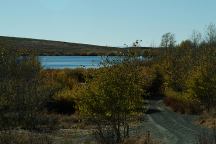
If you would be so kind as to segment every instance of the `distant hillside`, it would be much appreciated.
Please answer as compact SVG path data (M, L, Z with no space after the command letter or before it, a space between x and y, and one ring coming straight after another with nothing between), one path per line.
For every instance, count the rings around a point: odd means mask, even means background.
M8 48L14 50L20 49L24 48L35 52L39 55L81 55L86 56L93 55L91 56L102 55L118 55L123 52L127 50L128 48L107 47L103 46L92 45L84 44L72 43L56 41L44 40L34 39L22 38L12 37L8 37L0 36L0 47ZM144 54L146 50L152 49L150 48L135 48L140 54Z

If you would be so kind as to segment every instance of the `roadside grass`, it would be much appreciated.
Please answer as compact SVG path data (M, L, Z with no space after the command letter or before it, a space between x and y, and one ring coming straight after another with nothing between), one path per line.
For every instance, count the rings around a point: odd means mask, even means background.
M124 144L161 144L163 143L159 141L154 139L150 133L148 131L147 133L141 136L129 138L125 140L126 141L122 143Z
M53 144L53 142L49 136L45 134L31 133L24 131L4 131L2 132L1 130L0 135L0 144Z

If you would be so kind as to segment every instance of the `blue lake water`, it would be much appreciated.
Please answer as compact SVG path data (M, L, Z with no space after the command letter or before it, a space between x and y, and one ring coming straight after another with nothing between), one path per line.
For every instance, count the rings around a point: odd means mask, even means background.
M108 59L112 61L113 60L119 60L117 61L121 60L119 58L121 57L117 56L102 57L100 56L39 56L39 60L41 64L44 69L63 69L67 68L71 69L80 68L98 68L102 66L101 64L104 60L108 58ZM136 57L140 60L148 60L144 57L140 56L141 57Z
M41 64L44 69L57 69L72 68L70 69L79 68L98 68L100 66L100 62L101 64L103 58L100 56L39 56L39 60Z

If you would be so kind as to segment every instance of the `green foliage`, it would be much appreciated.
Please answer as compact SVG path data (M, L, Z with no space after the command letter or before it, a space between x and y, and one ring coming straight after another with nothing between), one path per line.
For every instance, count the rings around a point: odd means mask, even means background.
M195 96L204 106L209 112L210 109L214 109L216 108L215 103L216 105L216 95L215 97L216 91L216 82L215 65L214 67L208 68L199 67L195 70L193 72L191 76L188 80L187 82L188 86L188 92Z
M167 80L166 78L167 87L171 88L172 89L178 93L182 93L182 99L184 99L184 95L189 95L186 97L191 97L193 100L194 98L201 104L196 107L203 106L207 109L209 110L213 108L216 102L215 99L215 63L216 61L214 55L215 57L215 50L211 48L206 47L204 48L198 48L200 49L192 48L177 48L171 53L171 57L168 61L169 65L164 69L166 72ZM181 101L181 99L174 99L177 100Z
M49 96L50 98L47 105L48 111L52 112L56 112L62 114L73 114L75 111L75 105L76 107L75 99L76 99L75 95L77 95L77 91L85 82L86 84L87 79L92 79L93 75L93 73L98 70L88 69L75 69L71 70L69 69L66 69L62 70L43 70L42 75L42 77L46 78L45 85L49 88L50 92L51 92Z
M189 59L188 61L183 64L185 65L177 64L176 64L174 68L177 68L175 73L174 69L171 70L170 77L170 87L171 87L176 91L182 93L182 92L188 95L189 97L196 98L199 102L205 109L209 110L213 108L214 110L216 101L215 100L215 76L216 76L214 67L211 63L207 62L202 61L202 60L195 64L193 63L188 63ZM203 62L206 64L204 65L200 65L200 63L202 64ZM207 65L211 65L211 67L206 67ZM198 108L201 105L197 105ZM180 66L179 68L176 66Z
M200 103L197 98L192 95L189 94L191 93L181 92L177 92L172 89L169 88L165 90L165 94L166 96L165 101L166 105L171 106L173 110L178 112L185 113L199 113L201 109L200 107Z
M124 61L120 64L114 65L110 67L106 67L100 70L95 79L94 79L86 85L84 87L81 93L82 96L79 101L79 109L82 114L87 117L98 126L98 133L103 140L107 137L111 138L113 142L119 142L128 135L129 122L130 116L142 110L143 99L141 96L144 92L142 88L142 79L139 74L139 68L137 65L133 65L132 61Z
M161 68L164 74L165 86L166 89L165 94L167 97L166 102L170 105L175 109L184 109L182 111L194 111L194 107L198 107L197 108L196 112L203 110L215 110L216 100L216 79L216 72L215 74L216 68L216 52L215 37L216 33L215 29L215 25L211 24L206 28L206 38L201 44L201 34L194 31L192 35L192 39L188 40L182 41L180 45L175 47L174 49L166 49L161 58L158 62L161 66ZM168 36L163 36L162 41L166 40ZM187 105L191 105L193 107L188 107Z
M189 49L194 48L192 47L196 44L192 44L194 43L190 40L184 40L186 41L182 41L179 47L182 48Z

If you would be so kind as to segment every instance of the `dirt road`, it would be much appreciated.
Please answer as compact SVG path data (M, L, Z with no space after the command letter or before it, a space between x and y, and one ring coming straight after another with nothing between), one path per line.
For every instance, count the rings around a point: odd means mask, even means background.
M205 131L208 132L209 130L202 128L199 126L194 125L194 120L198 118L198 116L192 115L184 115L176 113L172 111L167 107L164 105L162 101L150 101L150 106L145 122L144 121L141 127L140 125L140 132L144 129L151 132L154 136L164 143L167 144L195 144L196 140L197 140L197 136Z

